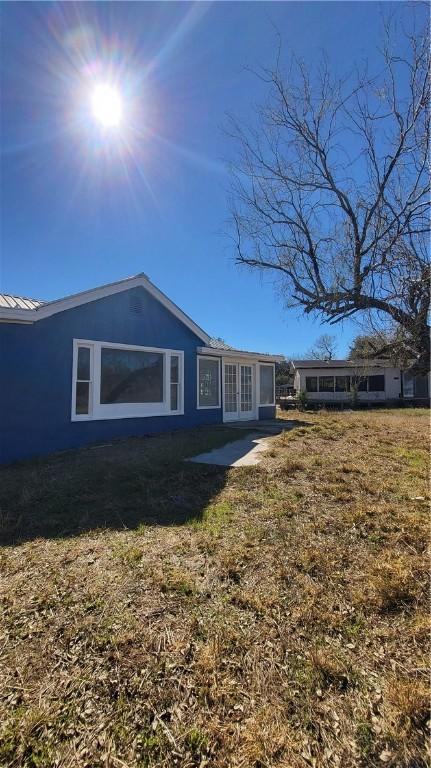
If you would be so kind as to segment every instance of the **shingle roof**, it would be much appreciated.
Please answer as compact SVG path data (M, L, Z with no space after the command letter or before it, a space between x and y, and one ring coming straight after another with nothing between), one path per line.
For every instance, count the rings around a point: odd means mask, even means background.
M44 301L29 298L27 297L15 296L8 294L0 294L0 307L11 309L16 309L33 310L45 303Z
M328 369L337 368L354 368L370 366L375 367L392 367L391 361L379 359L359 360L322 360L314 359L312 360L292 360L291 362L295 368L301 368L305 369L324 368Z

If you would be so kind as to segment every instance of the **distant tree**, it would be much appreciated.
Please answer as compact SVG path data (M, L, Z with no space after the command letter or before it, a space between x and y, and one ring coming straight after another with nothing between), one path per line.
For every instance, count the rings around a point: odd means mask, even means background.
M428 4L403 2L384 25L380 49L381 61L375 72L369 72L366 64L351 70L351 74L342 80L333 73L325 56L316 72L294 57L285 69L280 46L274 66L256 73L267 87L269 95L249 127L233 120L230 132L239 150L232 168L232 221L238 263L280 275L287 303L320 315L327 323L337 323L352 316L371 315L374 322L388 320L416 371L429 370L430 340L427 319L430 303L429 223L429 168L430 108Z
M290 363L286 360L275 365L275 382L276 386L280 386L285 385L293 386L293 375L290 370Z
M396 366L406 369L411 367L412 361L409 345L405 337L405 331L401 328L389 330L375 330L371 333L357 336L353 341L350 347L349 354L349 359L354 360L366 360L371 361L376 358L390 360Z
M367 360L371 358L390 359L391 357L391 348L390 339L384 337L380 334L371 334L367 335L358 335L353 341L350 347L348 357L351 360Z
M363 360L371 357L375 357L377 346L375 337L371 335L357 335L352 342L349 349L348 359L353 360Z
M334 359L337 350L336 337L329 334L323 334L317 338L313 346L307 353L307 357L311 359L324 360L329 360Z

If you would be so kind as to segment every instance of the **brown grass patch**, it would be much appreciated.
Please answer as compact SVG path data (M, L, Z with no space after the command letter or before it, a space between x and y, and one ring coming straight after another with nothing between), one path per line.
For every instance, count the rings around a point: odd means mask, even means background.
M2 510L0 677L0 765L15 768L287 768L366 768L382 765L399 768L426 768L427 748L429 639L428 564L424 554L428 540L428 413L410 410L297 414L302 425L274 439L260 466L233 470L184 463L182 459L237 437L236 431L203 429L65 454L0 470L0 506Z

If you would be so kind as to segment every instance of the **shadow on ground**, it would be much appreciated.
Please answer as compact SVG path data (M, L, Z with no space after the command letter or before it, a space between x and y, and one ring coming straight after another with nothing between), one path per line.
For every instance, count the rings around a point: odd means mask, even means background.
M50 539L71 537L102 528L117 530L137 528L141 525L181 525L193 519L199 520L209 503L225 486L229 467L184 462L184 459L222 446L241 437L237 429L207 427L144 438L133 438L104 445L64 452L40 459L17 463L0 469L0 545L11 545L40 538Z

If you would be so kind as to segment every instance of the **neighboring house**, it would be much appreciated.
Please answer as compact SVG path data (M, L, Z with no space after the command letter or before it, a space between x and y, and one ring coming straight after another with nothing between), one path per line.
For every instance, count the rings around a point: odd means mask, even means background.
M232 421L270 418L275 415L274 364L282 357L237 350L211 338L141 273L134 277L48 303L18 297L0 296L0 460L4 462L117 438Z
M429 376L413 376L406 371L402 371L386 360L353 361L349 360L295 360L290 362L293 375L295 392L304 391L310 401L323 402L347 402L352 400L352 391L356 388L358 400L369 403L388 402L393 403L401 400L420 401L429 401Z

